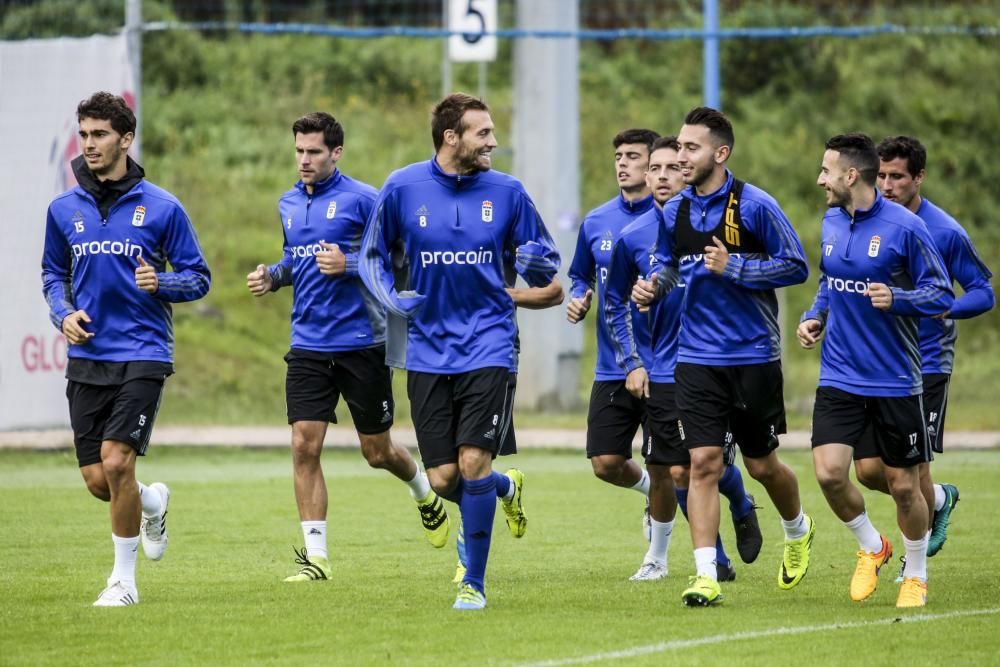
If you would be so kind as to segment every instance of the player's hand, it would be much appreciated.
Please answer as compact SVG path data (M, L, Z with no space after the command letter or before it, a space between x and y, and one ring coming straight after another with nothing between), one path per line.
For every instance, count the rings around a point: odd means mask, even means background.
M84 309L80 309L68 315L63 319L61 327L62 333L70 344L80 345L90 340L96 334L86 331L82 325L91 323L91 319Z
M893 303L893 297L891 289L886 285L882 283L870 283L864 295L870 298L874 308L884 311L888 311L891 307Z
M649 281L641 278L637 280L633 287L631 295L631 300L638 305L641 312L645 312L649 310L649 305L657 298L659 276L655 273Z
M582 297L572 298L567 305L567 320L572 323L576 323L584 319L591 306L593 295L593 290L588 288Z
M822 337L824 332L821 322L815 319L808 319L801 322L797 327L796 334L801 346L805 349L813 349Z
M273 282L269 272L265 264L259 264L254 271L247 275L247 286L249 290L255 297L259 297L272 291Z
M710 271L718 275L722 275L729 260L730 255L724 244L717 238L713 235L712 240L714 245L705 247L704 256L704 263L706 268Z
M141 255L137 258L139 264L135 271L135 281L138 288L143 291L152 294L156 292L158 288L158 278L155 268L147 264Z
M326 243L325 241L320 241L319 245L324 249L315 253L315 259L321 273L328 276L338 276L346 273L346 257L337 244Z
M639 367L630 372L626 378L625 387L633 396L640 399L645 398L649 398L649 379L645 368Z

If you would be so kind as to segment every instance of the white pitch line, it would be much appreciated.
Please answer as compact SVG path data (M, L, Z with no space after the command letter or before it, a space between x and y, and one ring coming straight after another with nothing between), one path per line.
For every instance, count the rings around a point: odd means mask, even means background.
M916 623L979 615L990 615L1000 613L1000 607L974 610L958 611L936 614L921 614L866 621L835 623L830 624L774 628L763 630L716 635L690 639L671 641L608 652L570 658L546 660L537 662L522 663L522 667L555 667L565 665L583 664L635 657L692 647L777 636L806 634L810 633L905 623Z

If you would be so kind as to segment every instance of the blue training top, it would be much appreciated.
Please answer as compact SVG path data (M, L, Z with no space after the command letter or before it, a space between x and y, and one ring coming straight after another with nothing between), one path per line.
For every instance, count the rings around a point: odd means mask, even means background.
M995 296L990 281L992 274L978 254L965 230L947 213L924 197L916 213L925 223L935 244L943 259L950 281L960 284L965 293L954 300L947 319L931 318L921 318L919 322L920 348L923 374L950 374L953 369L957 328L954 320L971 318L990 310L995 305Z
M748 183L743 185L741 194L736 196L734 176L727 171L727 180L718 191L705 196L698 196L692 185L664 205L655 259L663 266L656 271L663 288L669 289L681 282L686 285L681 310L678 361L711 366L749 365L779 360L781 355L776 288L802 283L807 279L808 268L801 242L777 202L766 192ZM717 275L704 266L704 247L711 244L713 234L727 246L730 256L723 274ZM689 210L688 221L677 220L683 203ZM700 248L687 239L702 239Z
M387 347L387 363L410 370L439 374L461 373L488 367L514 368L515 321L513 301L505 289L504 252L513 254L515 269L531 287L545 287L554 279L560 260L555 245L520 181L506 174L492 170L465 175L447 174L432 159L405 167L390 174L375 204L362 241L359 265L362 281L391 314Z
M597 355L595 373L595 381L611 381L624 379L625 375L616 360L616 352L612 334L605 317L605 286L614 245L623 229L648 211L656 209L652 195L630 203L620 193L616 197L590 211L581 223L575 252L568 274L571 281L571 298L582 298L588 289L594 290L596 302ZM647 318L632 305L634 334L648 346L649 336Z
M635 314L635 304L631 303L631 290L637 278L649 275L655 265L655 252L660 219L660 209L653 208L623 230L615 245L606 283L604 316L615 348L616 361L626 374L641 366L646 368L650 381L658 383L674 383L674 371L676 366L680 323L680 309L683 301L684 285L680 283L664 297L653 302L648 312ZM641 317L648 331L647 338L642 339L642 330L631 325L636 317Z
M363 285L358 272L358 254L364 227L377 196L377 190L336 170L329 178L314 185L311 196L301 181L281 197L278 207L284 238L284 255L280 262L268 267L275 289L292 284L294 294L291 318L291 348L318 352L337 352L372 347L385 341L385 310ZM338 276L327 276L320 272L315 260L315 253L321 250L320 241L338 245L347 258L346 272Z
M61 331L63 318L77 310L84 309L93 321L83 327L95 334L87 343L68 346L68 357L103 362L155 361L172 364L174 341L170 303L198 300L209 291L211 275L190 220L176 196L142 179L114 203L103 220L94 196L78 186L54 198L48 209L42 265L43 290L54 326ZM136 287L135 275L139 256L157 271L158 290L152 295ZM173 270L166 272L168 261Z
M942 259L923 221L904 207L886 199L876 189L876 198L870 210L856 210L853 218L843 207L830 208L823 218L821 236L821 275L815 302L801 319L818 319L824 327L819 384L864 396L898 397L919 394L922 390L922 369L918 338L918 317L929 317L948 311L954 299ZM888 311L876 309L866 294L869 284L875 282L890 286L894 300Z

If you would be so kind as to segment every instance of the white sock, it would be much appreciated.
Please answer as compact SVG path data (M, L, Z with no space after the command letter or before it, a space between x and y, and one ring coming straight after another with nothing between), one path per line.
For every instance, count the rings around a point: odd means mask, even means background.
M939 484L933 484L934 496L934 510L937 511L941 510L944 506L947 498L942 486Z
M303 533L306 552L308 557L328 557L327 540L327 521L302 521L301 524Z
M109 585L115 581L119 581L134 588L136 587L135 577L137 550L140 539L138 535L134 537L122 537L112 534L115 555L113 571L108 581Z
M431 488L426 474L418 469L414 477L406 483L410 490L411 495L416 501L420 501L426 498L430 492Z
M139 489L142 512L146 517L152 517L161 514L162 510L162 496L157 492L153 490L149 487L137 481L137 485Z
M641 469L641 476L638 482L630 488L633 490L637 491L643 495L648 497L650 484L648 472L644 469Z
M858 540L859 547L862 551L874 554L879 553L882 549L881 535L875 528L871 522L866 512L863 512L852 520L847 522L843 522L846 527L853 533Z
M508 488L507 493L500 497L503 500L512 500L514 496L516 489L515 485L512 478Z
M646 555L644 559L645 562L656 562L665 566L667 565L667 560L668 548L674 524L673 520L666 522L659 522L651 518L651 538L649 547Z
M795 540L804 537L808 531L808 526L804 514L801 510L797 517L790 521L786 521L783 517L781 520L786 540Z
M694 555L696 567L696 572L698 576L705 576L717 581L717 573L716 548L712 546L708 547L698 548L694 549Z
M928 540L926 536L918 540L908 540L904 534L903 541L906 552L906 562L904 567L903 578L916 577L924 581L927 581L927 558L926 553L928 544Z

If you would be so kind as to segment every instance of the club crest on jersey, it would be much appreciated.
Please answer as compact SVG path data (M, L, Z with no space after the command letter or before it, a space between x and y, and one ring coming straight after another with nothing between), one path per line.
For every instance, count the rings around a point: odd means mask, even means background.
M334 199L334 201L330 201L326 213L326 218L330 219L334 218L336 213L337 207L337 203Z
M488 200L484 200L482 203L482 210L481 208L482 220L483 222L488 223L493 221L493 206L492 202Z
M870 241L868 252L868 256L874 258L878 256L879 249L880 245L880 237L877 235L873 235Z
M146 210L144 206L140 205L135 208L131 223L134 226L142 226Z

